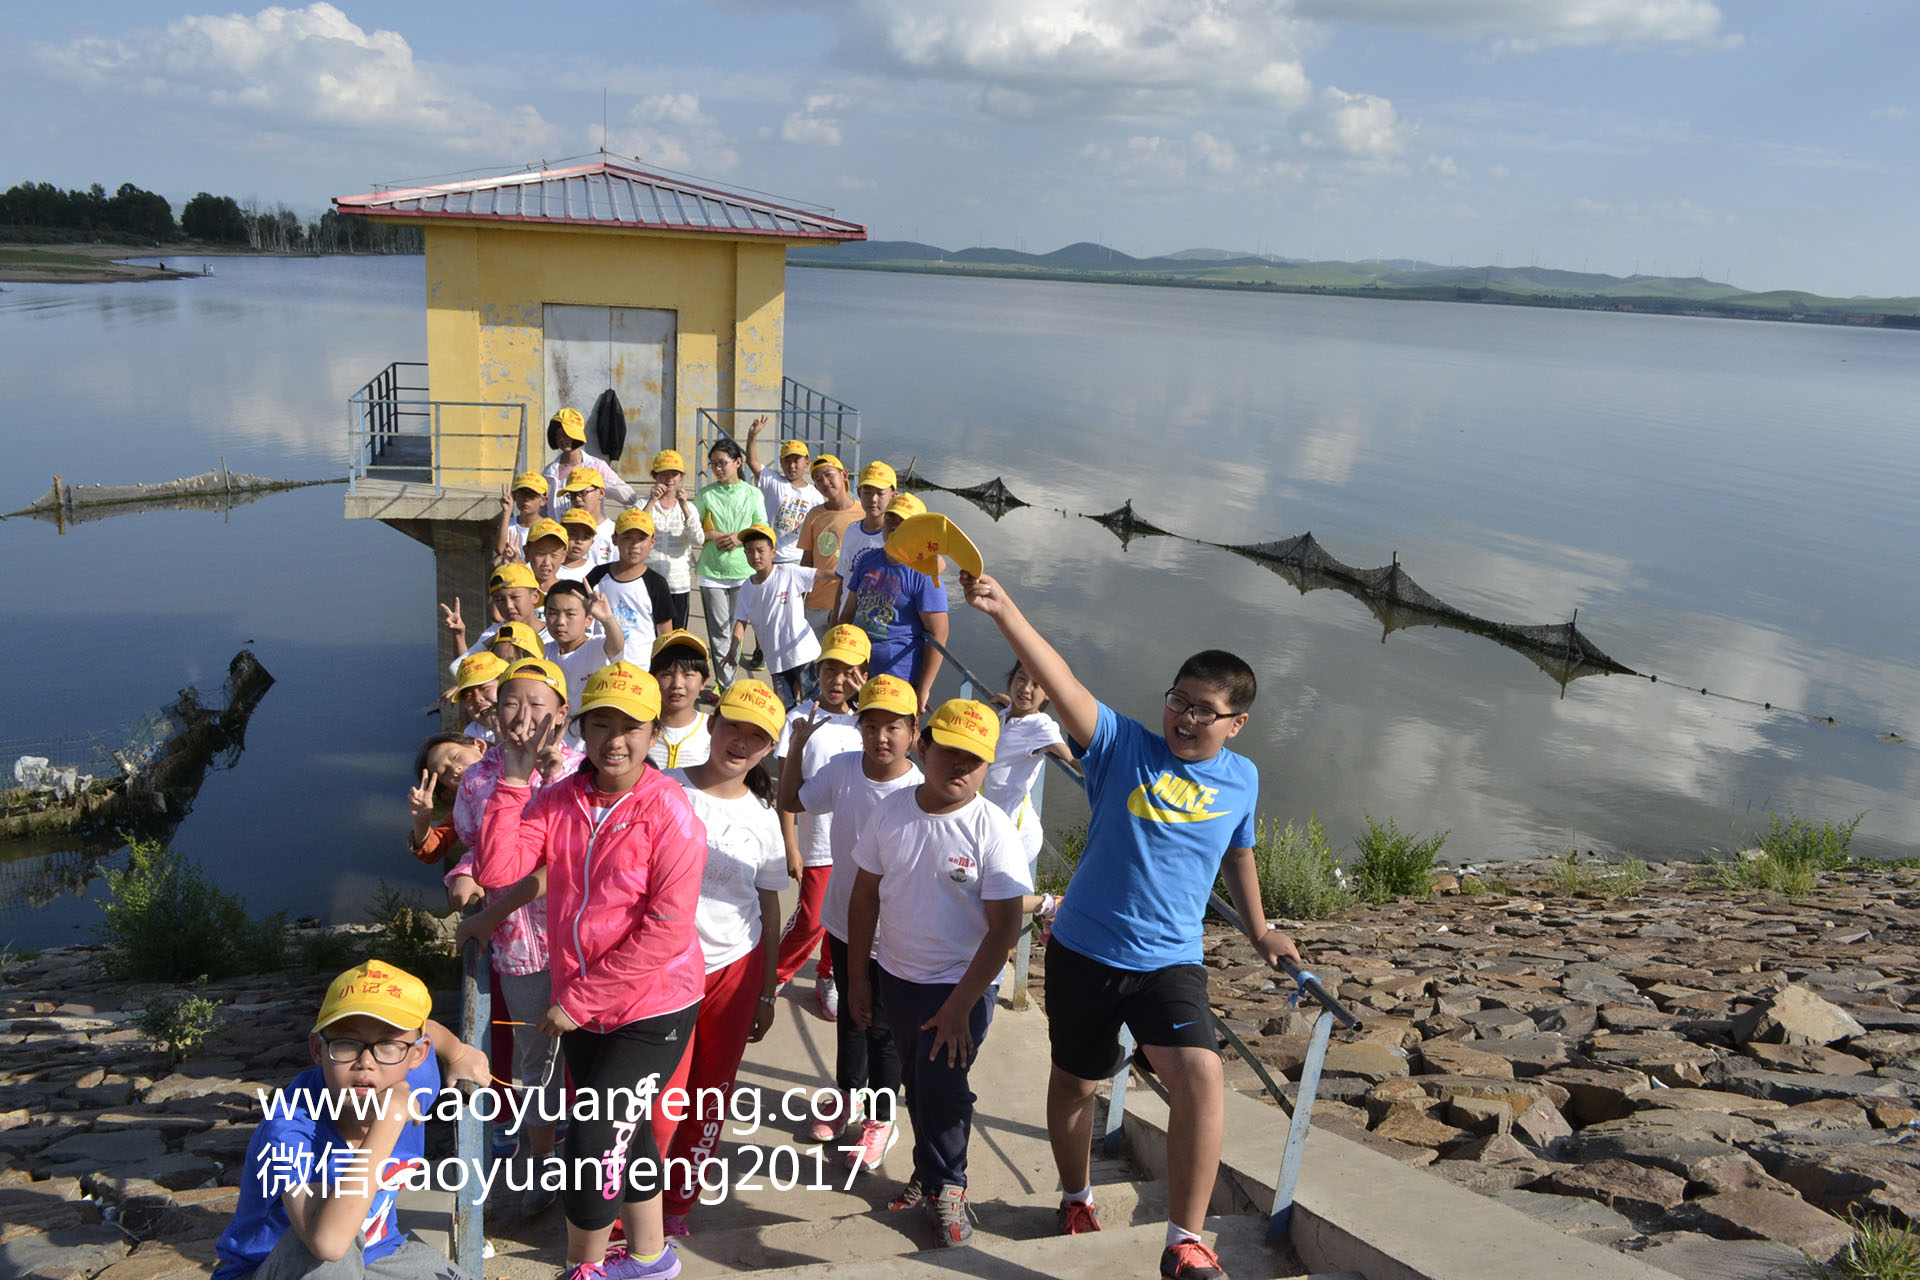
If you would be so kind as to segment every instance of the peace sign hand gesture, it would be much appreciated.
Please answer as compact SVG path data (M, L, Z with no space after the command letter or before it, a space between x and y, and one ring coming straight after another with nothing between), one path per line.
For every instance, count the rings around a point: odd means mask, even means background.
M440 604L444 626L457 637L464 639L466 628L462 614L462 605L459 597L455 597L452 605Z
M410 816L418 823L423 820L427 820L429 825L435 802L436 787L430 769L422 769L418 784L409 789L407 800Z
M548 714L529 732L526 723L509 726L496 707L495 716L496 741L501 753L502 765L502 781L508 785L527 786L533 774L540 771L547 751L557 733L552 714Z
M826 723L829 717L827 712L817 704L813 716L793 722L790 731L791 735L787 752L791 758L798 759L805 745L817 728Z
M590 618L601 623L603 627L614 619L613 607L603 592L592 592L588 598L588 612Z

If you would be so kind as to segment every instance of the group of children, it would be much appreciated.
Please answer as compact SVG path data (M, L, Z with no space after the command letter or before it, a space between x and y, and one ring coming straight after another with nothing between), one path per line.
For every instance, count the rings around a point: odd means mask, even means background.
M561 456L507 494L486 630L456 664L454 689L467 730L428 738L416 759L408 850L444 872L461 939L488 938L514 1042L514 1076L534 1096L519 1134L522 1152L562 1176L529 1178L519 1208L530 1215L560 1199L567 1222L566 1280L671 1276L744 1052L773 1025L779 990L823 945L813 990L820 1014L838 1023L833 1097L808 1132L818 1142L842 1138L854 1169L877 1169L899 1140L893 1100L904 1089L913 1171L888 1207L929 1209L942 1245L968 1242L967 1153L974 1099L968 1079L991 1022L998 980L1027 915L1052 918L1046 972L1053 1064L1045 1105L1062 1184L1061 1231L1099 1230L1088 1173L1094 1085L1120 1067L1118 1029L1125 1024L1171 1092L1170 1215L1161 1275L1196 1280L1224 1274L1199 1236L1219 1157L1222 1078L1200 959L1200 918L1219 871L1266 959L1297 958L1289 940L1266 927L1252 866L1255 769L1225 746L1245 725L1255 681L1244 661L1216 650L1189 659L1166 694L1159 735L1099 704L990 577L961 575L966 601L996 623L1016 656L1003 709L961 699L929 705L939 651L902 636L937 611L944 639L945 590L889 572L884 537L918 506L881 462L862 469L856 506L838 460L791 441L755 489L742 481L763 424L708 455L716 481L687 502L678 454L655 455L653 496L611 522L614 557L578 579L542 574L596 554L583 519L562 556L527 494L599 494L611 473L587 477L580 416L564 410L548 427ZM319 1121L305 1131L321 1170L276 1200L249 1192L221 1245L221 1280L315 1274L356 1255L368 1275L426 1276L418 1246L396 1247L391 1197L347 1198L325 1169L328 1150L399 1161L418 1125L358 1127ZM289 1091L377 1094L426 1075L434 1055L480 1081L487 1071L428 1018L414 981L374 961L335 984L374 1002L330 999L309 1040L316 1067ZM1080 759L1092 805L1088 844L1065 899L1034 896L1030 868L1041 834L1029 794L1047 752ZM669 511L707 614L708 638L690 633L652 553ZM783 689L732 675L749 625ZM797 878L800 904L777 934L778 892ZM653 576L660 590L609 592ZM358 1209L359 1235L338 1229Z

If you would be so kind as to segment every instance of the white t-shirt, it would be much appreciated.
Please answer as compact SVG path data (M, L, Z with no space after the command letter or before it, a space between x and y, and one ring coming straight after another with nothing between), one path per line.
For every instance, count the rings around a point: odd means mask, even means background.
M616 499L624 506L630 507L636 503L635 492L630 484L620 476L611 464L582 449L582 459L577 463L563 464L556 455L542 471L548 483L548 497L543 513L556 520L568 507L563 493L565 484L572 470L577 467L592 467L600 473L608 495Z
M816 659L821 652L819 642L805 618L805 597L813 582L815 570L788 563L774 563L764 583L748 578L742 583L736 602L736 619L748 622L753 627L771 674L802 667Z
M495 734L493 728L478 721L469 721L462 731L465 736L478 739L490 745L495 742Z
M883 524L882 530L874 533L866 532L862 519L848 525L842 534L836 564L836 572L843 580L862 554L871 548L884 547L886 538Z
M1044 753L1050 746L1064 743L1062 732L1051 716L1043 712L1010 719L1003 708L1001 733L995 751L995 761L990 765L980 793L1012 817L1027 798L1040 771L1045 766Z
M805 743L800 760L783 766L800 768L802 780L813 777L828 760L839 754L862 750L856 716L849 712L827 714ZM831 866L833 862L831 843L832 812L815 813L809 810L796 815L796 838L803 867ZM789 714L774 752L777 758L786 760L794 724L801 720L813 720L819 713L817 701L807 700L798 704Z
M590 548L587 559L578 566L569 566L563 563L556 571L556 580L569 580L585 582L592 569L596 567L598 562L593 558L593 552Z
M649 588L650 580L646 572L633 580L624 582L617 578L613 569L589 579L589 585L598 593L606 597L635 655L642 652L635 640L643 640L650 646L655 637L656 623L662 620L657 614L653 592ZM635 662L644 667L647 661L636 657Z
M682 769L672 769L667 776L684 788L694 812L706 828L708 850L695 923L705 955L706 972L713 973L749 954L760 941L763 926L757 890L782 890L788 882L782 833L776 812L752 794L730 799L717 798L692 786Z
M797 486L788 481L777 465L770 464L761 468L756 484L763 496L769 524L776 534L775 559L777 563L797 563L802 555L798 540L799 527L809 510L825 501L824 496L809 483Z
M847 941L848 910L856 869L851 858L853 845L878 803L891 793L918 785L923 779L918 766L911 766L899 778L877 783L865 777L863 751L848 751L834 756L802 783L799 798L807 812L835 815L831 833L832 871L821 905L821 922L840 941Z
M707 713L697 712L694 721L686 726L672 728L662 724L648 753L648 761L660 769L681 768L706 762L710 754L710 738Z
M956 983L970 966L987 930L986 902L1020 898L1033 890L1018 832L1003 811L977 795L951 813L935 815L923 811L913 789L890 794L874 809L852 851L854 865L881 877L876 958L884 971L909 982L927 984Z

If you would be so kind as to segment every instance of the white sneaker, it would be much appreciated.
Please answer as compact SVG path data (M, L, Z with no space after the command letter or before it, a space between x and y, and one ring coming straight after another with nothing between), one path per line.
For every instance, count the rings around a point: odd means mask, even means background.
M885 1156L898 1142L900 1136L896 1125L884 1121L864 1120L857 1143L846 1154L846 1162L849 1167L871 1171L879 1168Z
M826 1118L813 1120L808 1129L809 1136L813 1141L828 1142L837 1137L850 1125L863 1119L864 1104L853 1100L853 1095L846 1092L837 1092L838 1105L833 1115Z
M822 1018L829 1022L837 1022L839 1015L839 1001L838 988L831 981L821 982L817 981L815 991L816 1006Z

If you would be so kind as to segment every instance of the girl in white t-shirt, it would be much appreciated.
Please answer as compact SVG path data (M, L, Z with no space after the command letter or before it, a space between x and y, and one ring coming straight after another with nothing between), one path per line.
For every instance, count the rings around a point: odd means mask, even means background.
M713 1157L730 1093L747 1044L759 1041L773 1025L776 1009L775 942L765 931L778 916L778 893L788 883L783 838L773 805L774 785L761 763L773 748L784 719L784 708L770 687L748 678L732 684L715 709L708 760L667 774L682 785L706 830L708 850L696 920L706 963L705 990L681 1071L671 1083L667 1099L680 1109L689 1095L696 1102L666 1148L665 1233L670 1237L688 1235L686 1217L697 1200L700 1166Z
M1017 661L1006 676L1008 691L1000 711L1002 727L994 761L989 768L980 794L1003 810L1014 821L1030 864L1040 852L1043 832L1040 815L1030 796L1048 754L1072 765L1072 759L1059 726L1047 712L1048 697L1044 689Z

